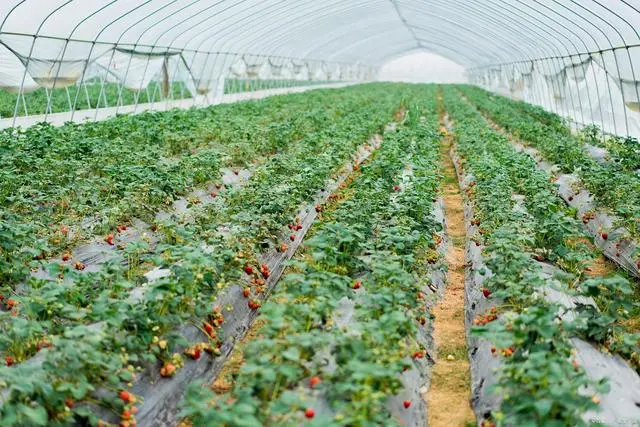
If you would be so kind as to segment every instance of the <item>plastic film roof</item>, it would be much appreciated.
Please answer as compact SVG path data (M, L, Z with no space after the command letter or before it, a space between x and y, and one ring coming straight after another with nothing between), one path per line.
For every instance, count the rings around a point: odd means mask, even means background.
M108 44L129 45L140 51L177 50L232 52L376 64L409 51L421 49L433 51L470 67L486 64L597 51L619 46L637 44L640 40L640 2L628 0L609 1L601 0L356 0L295 1L279 0L3 0L0 12L0 41L20 56L46 59L63 54L59 41L71 40L64 49L64 59L86 59L89 54L97 56L109 49ZM73 41L93 41L104 46ZM47 41L42 36L61 39Z
M414 51L431 51L463 65L473 81L486 87L502 82L514 88L542 81L555 100L565 98L567 84L592 80L599 71L603 73L611 106L611 114L616 115L611 86L621 94L621 105L640 110L640 0L239 0L3 0L0 5L0 87L12 91L64 88L97 76L103 81L114 81L131 90L142 90L154 79L169 81L183 80L191 93L205 94L215 92L224 76L239 78L314 80L370 80L382 63ZM625 130L629 130L629 120L625 117Z

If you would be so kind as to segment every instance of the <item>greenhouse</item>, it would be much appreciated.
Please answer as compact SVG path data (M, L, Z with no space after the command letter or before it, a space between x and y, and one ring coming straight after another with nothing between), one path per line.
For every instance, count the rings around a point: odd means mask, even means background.
M299 0L3 0L0 13L0 426L229 426L613 426L640 425L640 123L640 0Z

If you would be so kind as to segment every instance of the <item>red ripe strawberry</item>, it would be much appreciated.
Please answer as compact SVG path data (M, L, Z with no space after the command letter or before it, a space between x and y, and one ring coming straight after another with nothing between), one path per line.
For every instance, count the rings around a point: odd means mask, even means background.
M213 327L210 323L206 322L204 322L203 325L203 327L205 331L211 338L215 338L215 332Z
M475 241L475 245L479 247L481 244L479 241Z
M541 255L537 254L534 257L534 259L540 262L542 262L544 259L545 258Z
M123 391L120 391L119 396L122 401L126 403L130 403L132 401L133 395L129 392L125 390L121 390Z
M65 406L70 409L73 407L74 403L75 402L71 399L66 399L64 402Z
M486 288L484 288L483 287L482 292L485 298L488 298L491 294L490 290Z
M406 399L403 403L404 408L407 409L411 406L411 401L407 400Z
M608 233L606 232L602 232L601 235L602 239L607 240L608 238Z
M196 348L191 356L193 360L199 360L201 356L201 350L198 348Z
M11 366L15 363L15 359L14 358L10 356L6 356L5 358L5 362L7 366Z
M260 268L262 276L266 279L268 279L270 275L270 271L268 265L266 264L262 264Z
M356 281L352 286L352 289L356 290L360 288L361 287L361 283L360 281Z
M210 194L210 195L212 198L216 198L218 195L218 193L214 191L213 190Z
M252 266L248 265L244 267L244 270L246 274L251 275L253 274L253 270Z
M293 224L287 224L288 228L291 230L293 230L294 226Z
M422 359L424 357L424 353L422 351L418 351L414 353L413 356L414 359Z
M496 354L494 353L498 350L494 347L491 347L491 353L494 354Z
M252 310L257 310L259 307L260 309L260 303L256 301L250 300L248 303L248 307Z
M569 201L573 201L573 196L569 196L568 199Z
M121 415L121 418L125 420L127 420L131 419L132 415L130 411L128 410L124 410Z
M160 370L160 375L163 377L170 377L174 375L176 371L177 368L171 363L165 363Z
M291 236L289 237L291 241L295 241L296 236L292 234L293 235L289 235Z
M313 388L318 385L321 381L320 377L316 376L314 376L310 378L309 383L310 387Z
M400 186L398 185L394 185L393 190L397 192L400 191Z
M104 237L104 241L110 245L111 245L115 244L113 242L114 236L111 232Z
M312 419L315 415L315 411L311 408L307 408L304 413L305 417L309 419Z
M243 289L243 296L246 298L248 298L250 294L250 287L249 289L248 287Z
M69 252L65 252L62 256L62 261L69 261L67 260L71 259L71 254Z
M12 309L18 304L16 300L12 299L8 299L6 302L7 307L10 309Z

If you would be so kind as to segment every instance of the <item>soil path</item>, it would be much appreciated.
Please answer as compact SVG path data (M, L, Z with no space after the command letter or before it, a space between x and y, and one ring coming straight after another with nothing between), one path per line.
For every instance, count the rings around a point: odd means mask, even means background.
M441 165L444 176L443 183L443 195L449 244L446 254L446 261L448 265L448 274L444 297L432 310L434 317L434 335L437 351L437 359L433 369L430 389L426 396L428 407L429 427L445 427L471 425L475 424L475 418L470 405L470 377L464 320L464 275L465 255L464 248L466 236L464 223L463 202L453 164L448 154L452 141L452 135L447 135L441 148Z

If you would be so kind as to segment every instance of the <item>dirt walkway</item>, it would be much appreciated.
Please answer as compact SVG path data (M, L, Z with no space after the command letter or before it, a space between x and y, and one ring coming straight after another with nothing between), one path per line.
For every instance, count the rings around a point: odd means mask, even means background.
M447 136L441 150L441 159L444 176L443 187L447 232L450 241L446 255L446 261L448 265L448 279L444 297L434 308L434 336L437 349L437 361L433 368L430 389L427 396L429 427L447 426L463 426L469 423L475 424L475 418L469 403L470 395L470 378L464 322L464 270L465 258L464 249L466 233L464 223L463 202L452 161L448 153L452 137Z

